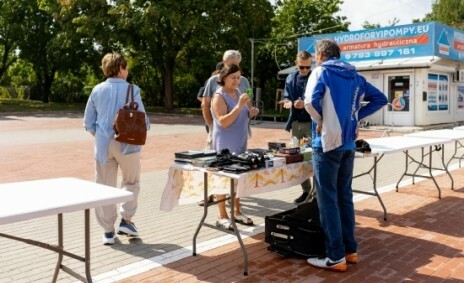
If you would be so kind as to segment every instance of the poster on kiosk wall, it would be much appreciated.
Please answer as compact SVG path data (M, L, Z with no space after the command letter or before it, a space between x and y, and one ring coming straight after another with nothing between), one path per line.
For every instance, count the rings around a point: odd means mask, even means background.
M427 102L429 111L439 111L448 110L449 106L449 95L448 88L449 90L448 75L434 74L430 73L428 76L428 98Z
M464 85L458 85L457 88L457 109L461 111L464 111Z

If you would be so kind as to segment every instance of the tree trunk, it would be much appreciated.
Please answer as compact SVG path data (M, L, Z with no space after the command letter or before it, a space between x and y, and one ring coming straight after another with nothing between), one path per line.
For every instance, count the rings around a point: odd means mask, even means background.
M49 75L45 73L43 85L43 89L42 102L47 103L49 103L50 93L51 95L51 89L53 82L54 76L54 72L51 72L53 73Z
M171 111L173 108L173 94L174 90L173 85L173 66L168 65L162 72L164 87L164 105L167 110Z

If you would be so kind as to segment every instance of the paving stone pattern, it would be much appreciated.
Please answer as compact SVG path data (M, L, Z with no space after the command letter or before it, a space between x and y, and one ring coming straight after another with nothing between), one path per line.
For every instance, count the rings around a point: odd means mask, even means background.
M298 186L284 190L244 198L242 202L243 211L253 218L258 232L245 239L249 258L249 276L243 276L243 262L240 247L236 241L199 253L196 257L188 256L123 279L112 274L144 261L159 257L166 258L192 245L192 237L203 210L195 204L179 206L170 212L159 211L160 198L167 179L167 171L174 158L173 152L203 147L206 136L201 117L151 114L150 118L153 125L142 153L142 172L140 206L134 219L142 238L133 240L119 236L115 245L110 247L101 245L102 232L91 213L91 254L92 274L96 282L111 282L113 277L125 282L404 282L464 282L464 276L464 204L464 169L456 169L451 172L455 182L455 191L450 190L451 183L446 175L437 176L437 180L442 188L442 199L437 199L437 191L431 180L417 180L413 186L407 181L400 186L399 192L391 191L405 167L403 153L386 155L379 165L378 187L385 187L382 197L388 211L388 221L383 221L383 212L377 199L373 197L357 199L355 207L361 263L350 266L346 273L335 273L312 268L302 259L282 258L268 251L262 233L264 217L294 207L292 201L302 192ZM0 114L1 183L70 176L88 180L94 180L93 142L91 136L82 129L82 113L64 113L24 115L20 114ZM0 282L50 282L57 256L52 252L0 237ZM0 226L1 232L56 244L56 216ZM291 136L283 130L284 123L264 122L252 126L253 136L248 143L250 148L267 147L267 142L288 140ZM78 254L83 254L83 212L64 214L65 234L65 247ZM198 243L214 242L225 235L219 231L203 228L199 236ZM354 180L355 189L369 190L371 186L370 176ZM361 172L373 164L371 158L356 159L356 172ZM83 264L65 257L65 264L83 273ZM58 282L75 282L74 278L61 271ZM362 131L361 138L380 137L381 132ZM207 218L207 222L214 222L218 212L213 207ZM445 153L450 157L452 145L448 144Z

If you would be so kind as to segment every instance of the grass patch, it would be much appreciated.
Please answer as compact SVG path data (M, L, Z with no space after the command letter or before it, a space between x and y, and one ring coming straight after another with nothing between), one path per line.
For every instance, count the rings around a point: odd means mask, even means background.
M44 103L40 101L32 100L28 100L8 99L0 98L0 113L23 112L23 113L46 112L60 112L67 111L84 112L86 103L56 103L52 102L48 103ZM175 108L170 111L163 107L157 106L145 106L147 113L164 113L186 115L202 116L202 112L200 107L196 108ZM275 118L278 121L285 121L288 116L288 112L284 111L282 113L273 109L265 110L261 114L265 120L271 120Z
M43 112L66 111L85 111L85 104L77 103L54 103L52 102L48 103L44 103L40 101L30 100L5 99L4 99L0 99L0 112L4 113L7 112Z
M175 108L170 111L163 107L157 106L145 106L147 112L150 113L166 113L173 114L192 115L202 115L202 111L201 108Z
M0 98L0 113L22 112L26 113L41 112L49 112L72 111L84 112L86 104L84 103L56 103L52 102L48 103L44 103L41 101L32 100L28 100L8 99ZM147 113L169 113L173 114L196 115L202 115L201 108L176 108L169 112L166 108L157 106L145 106Z

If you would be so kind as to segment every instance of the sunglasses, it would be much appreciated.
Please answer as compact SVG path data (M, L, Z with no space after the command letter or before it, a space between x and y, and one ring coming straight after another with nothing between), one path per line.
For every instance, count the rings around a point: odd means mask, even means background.
M311 66L299 66L300 71L301 70L305 69L309 70Z

